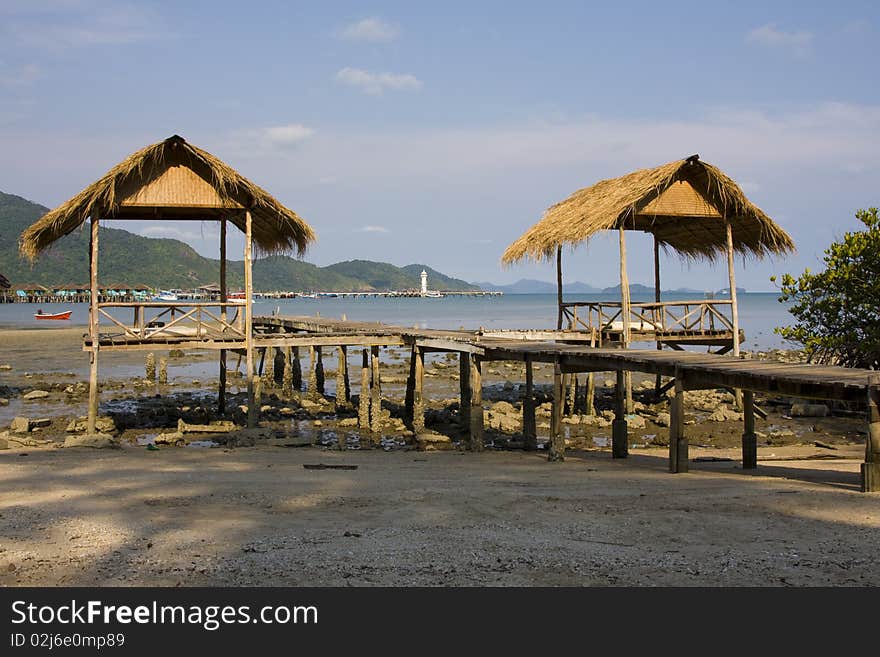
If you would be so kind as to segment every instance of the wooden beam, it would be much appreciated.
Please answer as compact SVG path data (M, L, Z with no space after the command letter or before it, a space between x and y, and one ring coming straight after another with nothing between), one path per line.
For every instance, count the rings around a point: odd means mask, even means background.
M325 376L323 362L322 346L315 346L316 355L315 372L317 394L323 397L325 393Z
M533 383L533 365L531 360L527 355L525 363L525 395L522 402L523 425L524 447L525 451L533 451L537 450L537 441L534 388Z
M867 403L868 409L867 413L868 429L866 440L865 462L861 467L861 488L863 492L880 492L880 373L870 373L868 377Z
M548 455L548 461L555 462L564 460L565 450L565 440L562 431L562 414L564 402L563 376L558 363L554 367L553 390L550 436Z
M100 347L98 335L98 258L99 230L99 214L96 210L92 212L90 231L90 295L89 334L91 338L92 345L90 357L90 377L87 428L88 434L95 434L99 402L98 391L98 354Z
M226 253L227 244L226 233L227 226L225 216L220 221L220 301L225 304L227 301L227 283L226 276L227 272ZM218 411L221 415L225 413L226 406L227 368L226 353L226 349L221 349L219 355ZM227 311L225 305L221 307L221 321L225 323L227 320Z
M337 348L337 361L338 361L336 373L336 409L340 410L348 408L350 404L348 389L348 378L347 355L346 347L342 346Z
M744 431L742 437L742 465L743 469L753 469L757 468L757 438L755 430L755 416L754 393L750 390L743 390L743 405Z
M470 426L470 447L472 451L481 452L484 448L483 434L484 422L482 403L481 358L472 354L469 359L470 363L469 388L470 390L470 412L469 416Z
M307 389L307 397L314 400L317 396L317 380L316 357L315 346L308 346L309 361L309 365Z
M726 238L727 244L727 254L731 307L731 317L733 329L733 337L732 350L734 358L739 358L740 354L740 336L737 295L734 264L734 246L731 222L725 217ZM740 389L736 389L734 395L737 409L742 408L742 393Z
M414 412L414 398L416 355L417 346L413 344L410 350L410 356L409 369L406 382L404 405L404 420L406 424L412 427Z
M625 395L626 381L625 372L619 369L616 373L615 402L615 418L612 422L612 454L613 458L626 458L628 455L628 429L626 417L626 393Z
M257 375L254 370L253 319L253 308L252 249L253 236L252 231L252 218L250 210L245 210L245 264L244 268L245 288L245 320L246 368L248 403L247 424L249 428L256 427L257 423L259 410L256 406L256 395Z
M661 303L661 289L660 266L660 256L659 241L656 235L654 235L653 243L654 251L654 276L655 298L655 303ZM655 380L655 396L659 397L662 383L660 374L657 374ZM662 350L662 342L657 341L656 346L657 350ZM665 313L665 310L660 311Z

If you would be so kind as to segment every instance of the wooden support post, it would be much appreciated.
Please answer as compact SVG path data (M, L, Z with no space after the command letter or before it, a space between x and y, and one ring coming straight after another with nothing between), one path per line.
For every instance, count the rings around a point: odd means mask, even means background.
M369 430L370 426L369 417L370 419L370 373L368 355L368 350L363 348L362 355L361 383L359 394L358 419L358 427L362 430Z
M379 433L381 429L382 410L381 401L380 351L378 345L371 347L371 385L370 408L370 429L375 433Z
M484 419L482 400L481 357L472 354L469 359L470 363L469 385L470 393L470 412L469 416L470 436L470 450L478 452L483 451L484 447L483 435Z
M325 395L325 376L323 363L322 348L320 345L315 348L316 352L315 377L317 394L321 396Z
M558 305L557 324L557 330L561 330L563 323L563 302L562 251L561 246L558 246L556 256L557 286L557 301Z
M537 450L537 440L534 391L533 382L533 364L530 357L526 355L525 368L526 384L525 391L525 396L522 402L523 424L524 449L527 451L533 451Z
M868 410L867 416L868 424L868 430L866 438L866 445L865 462L861 467L861 492L880 492L880 373L873 373L868 375L868 390L867 394Z
M227 303L228 297L226 274L226 232L227 228L226 223L226 217L220 218L220 302L223 304ZM225 414L226 406L227 366L227 357L226 350L219 350L218 414ZM227 320L227 310L225 305L222 305L220 311L221 322L225 324Z
M460 423L463 428L470 432L471 389L470 384L470 378L471 368L470 361L471 355L466 352L459 352L459 372L460 394Z
M315 347L310 345L308 348L309 360L309 372L307 388L307 395L309 399L313 399L317 397L317 381L316 356Z
M661 300L660 262L659 251L659 242L655 234L653 243L654 249L654 273L655 295L655 302L659 304ZM655 396L659 397L659 393L662 383L662 376L658 373L655 379ZM662 343L657 340L656 345L657 351L662 350ZM660 312L666 312L662 310Z
M416 358L417 345L413 345L411 349L409 366L409 370L406 382L404 405L404 420L407 425L411 427L414 415L414 397Z
M619 232L620 272L621 294L621 315L623 330L621 344L624 349L628 349L631 341L631 312L630 293L627 268L627 253L624 226L620 225ZM625 396L626 412L631 413L633 409L631 378L631 372L625 372Z
M425 413L423 393L424 383L424 353L420 347L414 347L412 356L414 364L414 374L412 418L412 430L417 435L424 432L425 426Z
M167 357L162 356L164 357L160 357L159 362L158 370L157 381L159 385L167 385L168 381L168 377L167 372L168 361Z
M590 372L587 377L587 382L585 396L585 414L590 416L595 415L595 381L594 372Z
M625 371L619 369L616 373L615 404L615 418L612 423L612 454L613 458L626 458L628 455L628 429L626 417L626 397L625 395L626 383Z
M99 401L98 390L98 360L99 344L98 321L98 267L99 213L94 209L91 216L90 237L90 299L89 332L92 346L90 356L90 376L87 430L88 434L95 434Z
M757 437L755 431L755 417L754 394L751 390L743 390L743 397L744 431L742 437L742 465L743 469L753 469L757 468Z
M292 350L290 346L285 346L283 350L284 358L284 366L282 378L282 391L284 395L290 395L293 387L293 375Z
M576 414L575 404L577 395L577 375L573 373L567 375L566 387L565 389L566 393L565 409L566 415L570 417Z
M565 448L565 440L562 431L562 420L564 400L563 379L558 361L554 367L553 392L548 460L552 462L564 460Z
M265 364L264 368L263 381L265 387L274 387L275 377L275 369L274 365L275 359L275 348L270 346L265 349L264 354Z
M671 473L683 473L688 472L688 441L685 435L684 426L684 390L683 373L676 367L675 378L675 396L671 399L670 409L669 468Z
M291 371L292 387L296 394L300 394L302 391L302 376L300 358L299 347L292 347Z
M252 218L250 210L245 210L245 264L244 268L245 288L245 317L246 369L248 402L247 425L251 429L257 426L259 410L257 406L256 395L257 376L254 366L253 321L253 308L252 249L253 236L252 231Z
M632 392L632 372L627 370L624 374L625 402L625 407L626 413L631 414L634 410L634 406Z
M152 383L155 383L156 379L156 361L154 352L148 352L145 358L145 378Z
M346 409L350 406L348 394L348 378L347 355L346 347L342 346L337 348L337 361L338 361L336 373L336 410Z
M726 228L727 253L730 293L731 307L731 317L733 329L733 338L732 353L735 358L740 358L740 337L737 295L734 264L734 246L731 222L725 218ZM742 391L738 389L734 391L736 406L737 410L742 409Z

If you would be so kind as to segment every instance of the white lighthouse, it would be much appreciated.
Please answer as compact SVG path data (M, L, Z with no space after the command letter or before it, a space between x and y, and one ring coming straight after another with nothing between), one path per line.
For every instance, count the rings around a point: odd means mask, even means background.
M428 289L427 286L427 273L424 269L420 274L421 280L421 294L422 296L426 295Z

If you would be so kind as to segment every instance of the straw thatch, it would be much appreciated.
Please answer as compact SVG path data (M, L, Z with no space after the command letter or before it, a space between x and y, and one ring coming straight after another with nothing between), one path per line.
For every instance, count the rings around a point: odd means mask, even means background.
M43 251L60 238L76 229L94 214L103 219L191 220L227 218L241 230L245 230L244 209L251 209L254 245L263 253L281 253L296 250L300 256L316 237L311 227L295 213L213 155L188 143L181 137L175 135L165 140L139 150L107 172L103 177L57 208L49 212L28 228L20 237L20 253L32 261ZM126 201L136 197L139 191L156 182L173 167L190 170L196 175L188 174L206 188L210 186L215 202L170 203L134 204Z
M639 170L615 179L604 180L576 192L565 200L549 208L542 219L511 244L501 258L505 266L524 259L540 260L553 258L558 247L573 246L586 240L599 231L621 228L652 233L663 247L672 249L687 258L711 258L727 249L725 219L731 222L735 252L758 257L794 251L794 244L790 236L747 198L737 184L717 168L694 156L650 169ZM681 183L682 193L672 193L675 183ZM689 203L678 202L689 195L693 197Z

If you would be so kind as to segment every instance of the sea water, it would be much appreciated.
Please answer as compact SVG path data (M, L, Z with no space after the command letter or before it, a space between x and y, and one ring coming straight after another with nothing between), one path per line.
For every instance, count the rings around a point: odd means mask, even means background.
M508 294L501 296L451 296L439 298L404 297L323 297L315 299L255 299L254 316L273 314L276 310L281 315L315 315L337 319L344 315L349 321L374 322L423 329L525 329L548 329L556 327L557 315L556 296L552 294ZM743 293L738 296L740 325L747 337L742 349L757 350L793 347L774 333L774 327L791 324L793 319L788 310L789 305L778 302L778 293ZM73 310L69 321L36 320L37 303L0 304L0 328L59 328L69 326L88 326L88 304L42 304L38 306L46 313ZM565 301L619 301L619 297L612 294L565 295ZM131 309L115 309L113 315L127 324L131 321ZM697 300L694 296L667 294L662 297L664 301ZM633 295L632 301L654 301L652 296Z

